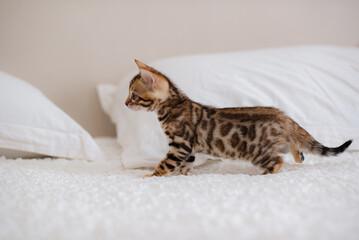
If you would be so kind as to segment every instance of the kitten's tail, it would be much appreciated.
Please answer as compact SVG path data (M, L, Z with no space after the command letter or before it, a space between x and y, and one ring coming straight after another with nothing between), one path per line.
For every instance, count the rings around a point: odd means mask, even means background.
M337 147L331 148L323 145L317 141L305 130L298 125L296 126L300 127L297 130L297 134L294 134L294 139L292 139L298 143L300 148L305 151L306 150L311 153L320 155L325 156L335 156L345 151L351 144L353 140L349 140Z
M314 139L306 143L306 146L308 150L312 153L317 154L324 156L335 156L345 151L349 146L352 142L352 140L349 140L337 147L332 148L324 146L315 140Z

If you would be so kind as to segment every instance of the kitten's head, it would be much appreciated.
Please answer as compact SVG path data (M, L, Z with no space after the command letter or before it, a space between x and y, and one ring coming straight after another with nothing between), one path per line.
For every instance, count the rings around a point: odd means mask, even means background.
M127 98L125 103L130 109L135 110L141 110L154 111L157 105L167 100L169 96L169 83L166 77L162 74L153 68L137 60L135 60L140 72L131 80L129 87L129 94Z

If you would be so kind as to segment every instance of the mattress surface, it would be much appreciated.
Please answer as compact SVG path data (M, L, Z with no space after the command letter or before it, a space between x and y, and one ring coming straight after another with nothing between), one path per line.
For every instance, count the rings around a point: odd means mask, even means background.
M190 176L178 176L142 179L143 174L151 173L149 169L128 170L123 168L120 157L120 149L113 138L101 138L96 140L108 157L107 162L87 162L82 160L48 159L10 159L0 158L0 239L172 239L357 239L359 235L359 153L344 153L338 157L324 158L308 155L302 164L295 163L291 156L285 155L285 163L277 175L260 175L261 170L243 161L226 160L222 161L209 161L204 165L195 167Z

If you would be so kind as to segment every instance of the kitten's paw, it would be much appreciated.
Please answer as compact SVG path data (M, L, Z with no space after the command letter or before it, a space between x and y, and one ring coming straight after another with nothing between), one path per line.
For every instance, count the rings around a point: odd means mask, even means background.
M187 176L191 169L181 169L180 172L180 174L185 175Z
M142 177L143 178L153 177L155 175L153 174L147 174Z
M303 152L300 152L300 156L302 161L303 162L305 158Z

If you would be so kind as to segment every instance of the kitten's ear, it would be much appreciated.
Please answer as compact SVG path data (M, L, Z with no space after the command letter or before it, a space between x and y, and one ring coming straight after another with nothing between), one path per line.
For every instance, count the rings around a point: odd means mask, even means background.
M149 91L150 90L154 90L154 89L157 84L154 76L151 72L144 69L140 69L140 73L143 80L143 82Z
M144 68L150 68L150 67L140 61L136 59L135 58L135 63L137 64L138 68L141 68L139 69Z
M150 68L150 67L143 63L137 60L135 60L136 63L140 71L140 73L145 85L148 89L149 90L154 90L154 89L158 83L156 82L156 78L154 74L144 68Z
M163 100L167 99L169 95L169 84L165 77L159 73L154 69L141 62L137 60L135 60L140 72L141 78L144 84L147 89L151 94L154 97Z

